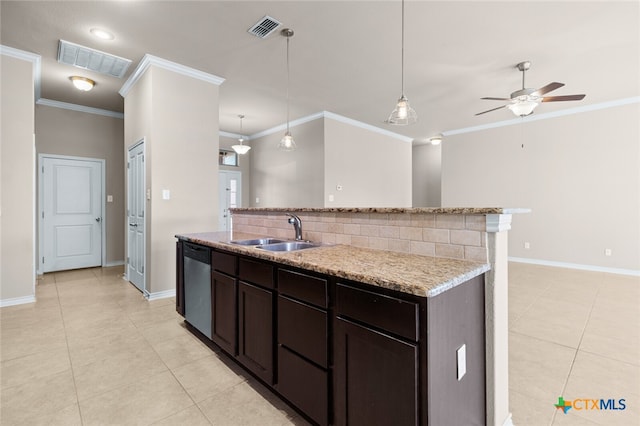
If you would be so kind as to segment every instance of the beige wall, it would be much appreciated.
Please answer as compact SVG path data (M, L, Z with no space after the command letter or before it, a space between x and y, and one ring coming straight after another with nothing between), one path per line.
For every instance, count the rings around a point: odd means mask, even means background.
M146 218L146 289L151 295L175 290L175 234L215 230L217 226L217 191L218 173L217 156L219 147L218 134L218 86L157 67L152 65L125 98L125 150L140 139L145 136L145 163L147 178L146 186L152 198L147 201ZM169 190L171 198L167 201L162 199L162 190Z
M484 206L527 207L532 209L531 214L515 216L513 230L509 234L509 255L515 257L625 270L640 271L640 130L638 123L640 103L627 105L553 118L447 137L443 143L442 168L442 206ZM612 249L612 257L605 256L605 248ZM524 242L530 242L530 249L524 249Z
M35 202L34 198L35 176L34 117L34 86L32 62L0 54L1 125L0 160L1 184L0 189L0 305L5 305L24 302L35 296Z
M250 180L251 160L253 153L253 148L246 154L242 155L238 155L238 167L232 166L225 166L219 165L219 170L222 171L226 170L240 172L242 177L242 194L241 207L248 207L251 201L250 192ZM238 140L234 138L220 136L219 141L220 145L220 149L232 150L231 146L238 144ZM251 141L244 141L243 144L252 146Z
M106 188L105 203L106 216L104 220L106 228L106 264L121 264L124 260L124 237L126 200L124 196L124 161L122 155L124 132L124 123L122 119L40 105L36 105L35 113L36 133L36 146L37 154L49 154L104 159L105 163ZM106 202L107 195L113 196L113 202Z
M439 207L441 204L441 145L435 145L427 144L414 145L412 148L412 207Z
M297 145L297 150L289 152L284 152L277 149L278 143L285 132L278 132L251 140L252 151L250 185L251 207L323 207L324 147L323 149L324 131L323 120L319 119L290 128ZM261 199L259 203L255 203L257 198Z
M410 207L412 195L411 182L411 144L392 137L331 119L326 117L324 132L324 179L325 185L324 198L326 207ZM329 201L329 195L334 195L334 202ZM342 186L343 190L337 191L338 185Z

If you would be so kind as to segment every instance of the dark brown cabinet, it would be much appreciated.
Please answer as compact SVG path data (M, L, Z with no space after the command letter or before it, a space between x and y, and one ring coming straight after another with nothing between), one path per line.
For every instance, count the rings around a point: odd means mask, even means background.
M328 301L327 294L328 290L327 279L284 269L279 269L277 279L279 296L278 297L277 335L278 347L278 374L277 389L281 394L319 425L329 424L329 356L328 352L329 342L329 324L327 311Z
M246 367L268 384L273 384L273 292L241 281L239 285L238 298L238 313L239 317L238 326L239 349L238 358Z
M419 304L401 299L338 283L336 290L336 318L334 334L334 385L335 425L420 425L420 385Z
M335 333L334 397L336 425L419 425L419 371L418 346L343 319L337 319Z
M237 279L216 271L212 271L212 335L211 339L223 349L233 355L237 354Z

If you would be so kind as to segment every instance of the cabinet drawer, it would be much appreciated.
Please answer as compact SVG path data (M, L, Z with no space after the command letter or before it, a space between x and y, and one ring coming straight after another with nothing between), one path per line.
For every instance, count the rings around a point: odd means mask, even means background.
M419 337L419 304L357 288L338 283L336 290L336 314L343 317L347 317L411 340L416 342Z
M328 421L328 383L327 372L310 363L280 345L278 351L278 391L286 398L312 419L320 425L326 425Z
M278 269L278 288L280 293L323 308L327 308L327 280L320 278L288 270Z
M266 263L254 261L244 258L240 258L239 263L239 276L240 280L248 282L272 289L274 288L274 269L272 265Z
M212 265L213 269L227 274L232 276L236 275L236 264L237 257L233 255L216 251L212 251Z
M327 366L327 316L326 312L283 296L278 296L278 343L283 345L326 369Z

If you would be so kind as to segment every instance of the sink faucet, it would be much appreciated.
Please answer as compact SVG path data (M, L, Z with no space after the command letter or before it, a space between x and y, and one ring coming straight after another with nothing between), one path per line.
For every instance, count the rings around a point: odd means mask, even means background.
M298 241L302 240L302 225L301 221L299 217L295 215L290 213L286 213L287 216L289 216L288 223L292 224L294 226L295 234L295 240Z

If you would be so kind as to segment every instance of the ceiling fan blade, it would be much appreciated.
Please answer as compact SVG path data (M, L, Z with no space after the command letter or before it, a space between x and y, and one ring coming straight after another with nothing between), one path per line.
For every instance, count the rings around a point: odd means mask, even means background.
M556 96L544 97L542 98L542 102L546 102L567 101L574 101L581 100L587 95L583 94L579 94L581 95L572 95Z
M552 91L564 86L564 84L562 83L557 82L553 82L537 90L530 95L535 96L541 96Z
M509 101L512 99L508 98L504 98L490 97L484 97L480 99L483 100L494 100L505 101Z
M475 114L475 116L481 115L486 113L501 109L506 107L506 105L504 105L502 106L488 110Z

